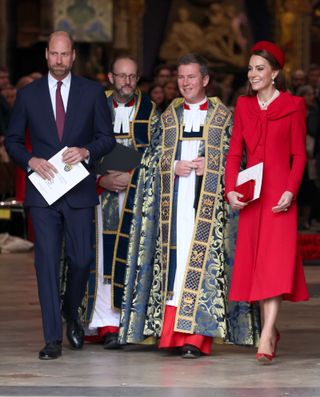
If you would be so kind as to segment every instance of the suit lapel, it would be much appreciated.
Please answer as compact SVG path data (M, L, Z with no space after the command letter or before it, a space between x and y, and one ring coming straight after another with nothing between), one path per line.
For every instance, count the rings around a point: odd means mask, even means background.
M79 117L79 113L81 108L80 105L82 98L84 94L81 91L81 83L76 76L72 75L70 88L67 106L66 113L65 121L64 130L62 141L68 140L68 134L72 131L72 127Z
M48 82L48 77L46 74L39 82L39 88L38 103L39 115L42 115L42 117L45 117L44 124L46 127L46 132L50 134L51 137L59 142L55 119L53 110L53 106L51 101Z

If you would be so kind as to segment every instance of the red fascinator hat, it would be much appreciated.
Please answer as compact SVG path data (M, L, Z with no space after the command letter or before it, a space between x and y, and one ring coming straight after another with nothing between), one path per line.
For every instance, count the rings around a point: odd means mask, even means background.
M280 47L273 43L268 41L259 41L252 46L250 53L252 54L256 51L259 51L264 50L273 56L275 59L279 64L281 68L282 69L285 63L285 56L283 52Z

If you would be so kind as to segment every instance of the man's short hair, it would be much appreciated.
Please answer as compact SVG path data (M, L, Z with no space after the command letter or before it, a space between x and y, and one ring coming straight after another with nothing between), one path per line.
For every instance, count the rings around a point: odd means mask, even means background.
M114 65L115 65L117 61L121 60L125 60L126 59L131 61L136 65L137 69L137 73L139 76L139 66L138 62L134 57L129 54L122 54L120 55L119 55L115 58L113 60L110 65L110 70L112 73L114 69Z
M55 31L51 33L48 39L47 44L47 48L49 48L49 46L50 42L53 37L59 34L64 34L69 38L71 45L72 50L76 49L75 48L75 44L73 39L70 33L66 31L58 30L60 31Z
M179 66L184 65L188 65L192 63L198 64L200 68L200 72L203 77L207 75L209 75L209 69L207 59L202 56L199 54L194 53L190 53L180 57L177 63L177 67L179 68Z

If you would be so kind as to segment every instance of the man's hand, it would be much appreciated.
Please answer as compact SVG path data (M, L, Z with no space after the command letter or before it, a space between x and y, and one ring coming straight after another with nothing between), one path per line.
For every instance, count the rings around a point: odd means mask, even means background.
M112 191L117 193L126 189L129 183L130 179L130 174L126 172L114 171L110 170L110 171L101 178L100 177L99 184L100 186L110 191Z
M62 156L62 160L66 163L72 165L76 164L88 158L90 154L88 150L86 148L70 147L63 152Z
M203 157L199 157L193 160L192 161L192 162L195 166L195 171L197 176L202 176L204 173L205 162L205 158Z
M194 161L181 160L179 161L177 161L175 168L175 174L179 176L185 177L189 176L192 170L196 168L196 165L192 162Z
M56 175L54 174L58 172L57 170L51 163L46 160L42 158L33 157L29 160L28 164L31 169L35 172L39 174L43 179L47 180L51 180Z

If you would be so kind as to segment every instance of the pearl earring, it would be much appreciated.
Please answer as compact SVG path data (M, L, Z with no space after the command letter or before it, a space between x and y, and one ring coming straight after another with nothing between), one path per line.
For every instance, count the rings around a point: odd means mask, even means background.
M272 85L276 84L275 83L275 79L276 78L272 77Z

